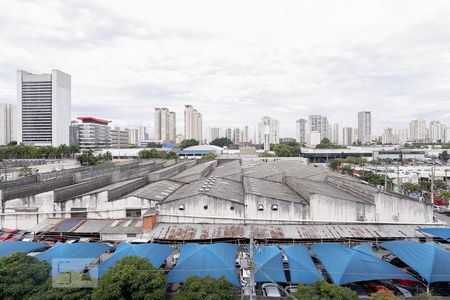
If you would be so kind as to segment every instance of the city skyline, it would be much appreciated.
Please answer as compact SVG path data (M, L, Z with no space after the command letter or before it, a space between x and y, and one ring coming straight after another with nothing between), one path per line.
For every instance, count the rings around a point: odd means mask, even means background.
M450 93L446 88L450 70L446 51L450 42L446 37L450 18L444 13L450 9L450 3L436 1L432 7L424 3L405 1L365 4L350 0L347 6L332 2L310 5L289 1L282 6L269 2L257 2L259 8L252 25L247 25L247 16L256 3L239 4L239 14L235 8L238 2L228 2L215 9L208 2L178 3L180 10L174 13L171 4L139 6L139 10L120 3L103 2L60 5L53 5L49 2L5 2L1 4L15 9L1 9L0 44L3 51L0 63L0 102L15 103L15 71L20 68L35 73L57 68L72 75L73 117L92 114L101 110L100 116L114 121L115 125L128 127L153 126L153 107L173 107L177 115L178 133L183 131L182 109L186 102L202 110L204 127L232 127L256 124L260 117L268 114L280 121L281 136L295 137L295 120L317 113L328 117L330 122L346 127L357 127L355 112L367 110L374 114L373 135L381 135L386 127L405 128L410 120L419 119L446 121L450 119L450 111L445 109ZM232 13L235 19L231 25L227 20ZM265 21L274 17L279 21L274 23ZM201 6L211 14L201 14ZM32 34L29 28L42 28ZM41 18L44 13L50 17Z

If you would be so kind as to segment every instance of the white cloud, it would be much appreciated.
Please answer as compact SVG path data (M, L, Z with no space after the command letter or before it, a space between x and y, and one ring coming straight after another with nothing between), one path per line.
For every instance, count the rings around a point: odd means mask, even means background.
M0 101L15 102L15 71L20 68L33 72L47 72L51 69L58 68L72 75L73 116L89 114L111 119L118 125L153 124L153 106L165 105L178 113L178 128L182 130L183 104L191 103L204 114L204 126L234 126L253 125L265 114L280 119L282 136L293 136L296 119L315 113L327 115L332 122L339 122L346 126L356 125L357 110L372 110L377 134L386 126L405 127L411 118L439 119L449 123L450 71L450 3L446 1L242 1L141 1L137 2L111 1L10 1L0 2Z

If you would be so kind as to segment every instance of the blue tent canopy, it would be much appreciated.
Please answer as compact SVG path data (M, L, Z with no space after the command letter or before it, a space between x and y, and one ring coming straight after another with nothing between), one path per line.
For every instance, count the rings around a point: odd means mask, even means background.
M281 252L278 246L255 246L254 251L255 277L255 282L268 282L272 281L279 282L286 282Z
M370 245L366 243L364 243L357 246L353 247L355 249L365 253L373 256L377 258L379 258L379 256L375 253Z
M5 241L0 243L0 258L3 257L8 256L14 253L18 252L27 253L35 251L39 249L46 248L50 247L46 244L34 242L16 241Z
M310 255L306 246L300 245L293 245L291 246L280 246L285 252L288 259L291 277L291 281L295 283L311 284L318 280L323 280L321 273L317 269Z
M334 284L340 285L353 282L374 280L393 279L400 279L415 280L414 278L400 269L376 257L371 254L339 244L321 244L319 245L313 245L312 249L316 254L330 276Z
M104 261L102 262L95 268L90 271L91 276L101 278L105 274L107 270L115 265L117 261L124 257L129 256L138 256L147 259L155 268L159 269L166 259L175 249L169 246L157 244L136 244L122 243L118 245L114 254Z
M419 230L419 231L427 233L434 236L450 242L450 228L423 228Z
M433 242L429 243L422 243L406 241L393 241L391 242L383 242L380 246L388 250L421 275L424 280L428 283L450 281L450 252Z
M34 257L38 259L47 261L52 267L52 276L56 275L62 272L67 272L71 271L76 272L80 272L90 263L99 257L103 253L112 247L102 243L76 243L72 244L60 243L56 243L53 247L46 251L38 254Z
M206 245L193 243L189 243L181 246L180 255L177 263L173 270L168 273L168 283L176 283L185 282L187 278L192 275L195 275L202 278L208 276L218 279L223 276L231 282L234 286L239 286L235 265L236 261L238 247L235 245L223 243L207 244Z

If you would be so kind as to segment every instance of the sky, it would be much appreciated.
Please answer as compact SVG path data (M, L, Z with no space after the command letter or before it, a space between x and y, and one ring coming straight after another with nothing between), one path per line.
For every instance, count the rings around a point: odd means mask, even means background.
M295 120L319 113L344 126L357 126L357 111L372 110L373 134L381 135L385 127L405 128L412 119L440 120L450 126L450 1L367 1L363 0L349 1L263 1L210 1L170 1L87 1L81 0L43 1L1 0L0 5L0 102L16 102L16 70L20 69L34 73L49 73L51 69L58 69L72 75L72 116L91 116L112 120L115 126L153 126L153 107L167 107L177 113L177 130L182 134L184 104L190 104L203 113L203 127L253 127L263 116L268 115L280 121L281 137L295 137Z

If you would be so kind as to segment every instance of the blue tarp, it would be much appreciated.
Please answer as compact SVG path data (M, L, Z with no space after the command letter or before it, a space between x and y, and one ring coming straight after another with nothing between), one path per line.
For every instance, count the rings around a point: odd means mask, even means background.
M272 281L279 282L286 282L281 252L278 246L255 246L254 249L255 278L255 282L268 282Z
M375 253L370 245L366 243L364 243L354 247L354 249L361 251L365 253L373 256L377 258L379 258L379 256Z
M204 245L202 244L189 243L181 246L180 255L177 263L173 270L168 273L168 283L176 283L185 282L187 278L192 275L195 275L202 278L208 276L210 276L217 279L223 276L231 282L234 286L239 286L236 270L236 260L238 247L236 245L223 243L209 244Z
M434 236L450 242L450 228L423 228L419 230L419 231L427 233Z
M296 283L311 284L318 280L323 280L321 273L317 269L310 255L306 246L300 245L294 245L290 246L280 246L285 252L288 259L289 266L291 278L291 282Z
M38 259L47 261L52 267L52 276L56 275L62 272L70 272L68 271L78 272L82 271L87 265L98 258L103 253L112 248L104 243L76 243L72 244L58 243L51 248L44 252L40 253L35 256Z
M391 242L383 242L380 246L390 251L391 252L406 264L414 270L418 272L427 283L450 281L450 252L433 242L429 243L422 243L406 241L393 241Z
M400 269L372 255L362 251L339 244L321 244L319 245L313 245L312 249L316 254L335 284L340 285L353 282L374 280L393 279L400 279L415 280L412 276L404 272Z
M5 242L0 242L0 258L3 257L8 256L14 253L18 252L27 253L32 252L36 250L50 247L46 244L34 242L14 241L3 241Z
M117 261L124 257L129 256L138 256L147 259L155 268L159 269L166 259L175 249L169 246L157 244L134 244L122 243L118 245L114 254L104 261L100 263L97 267L90 271L91 276L101 278L106 272L109 268L114 266Z

